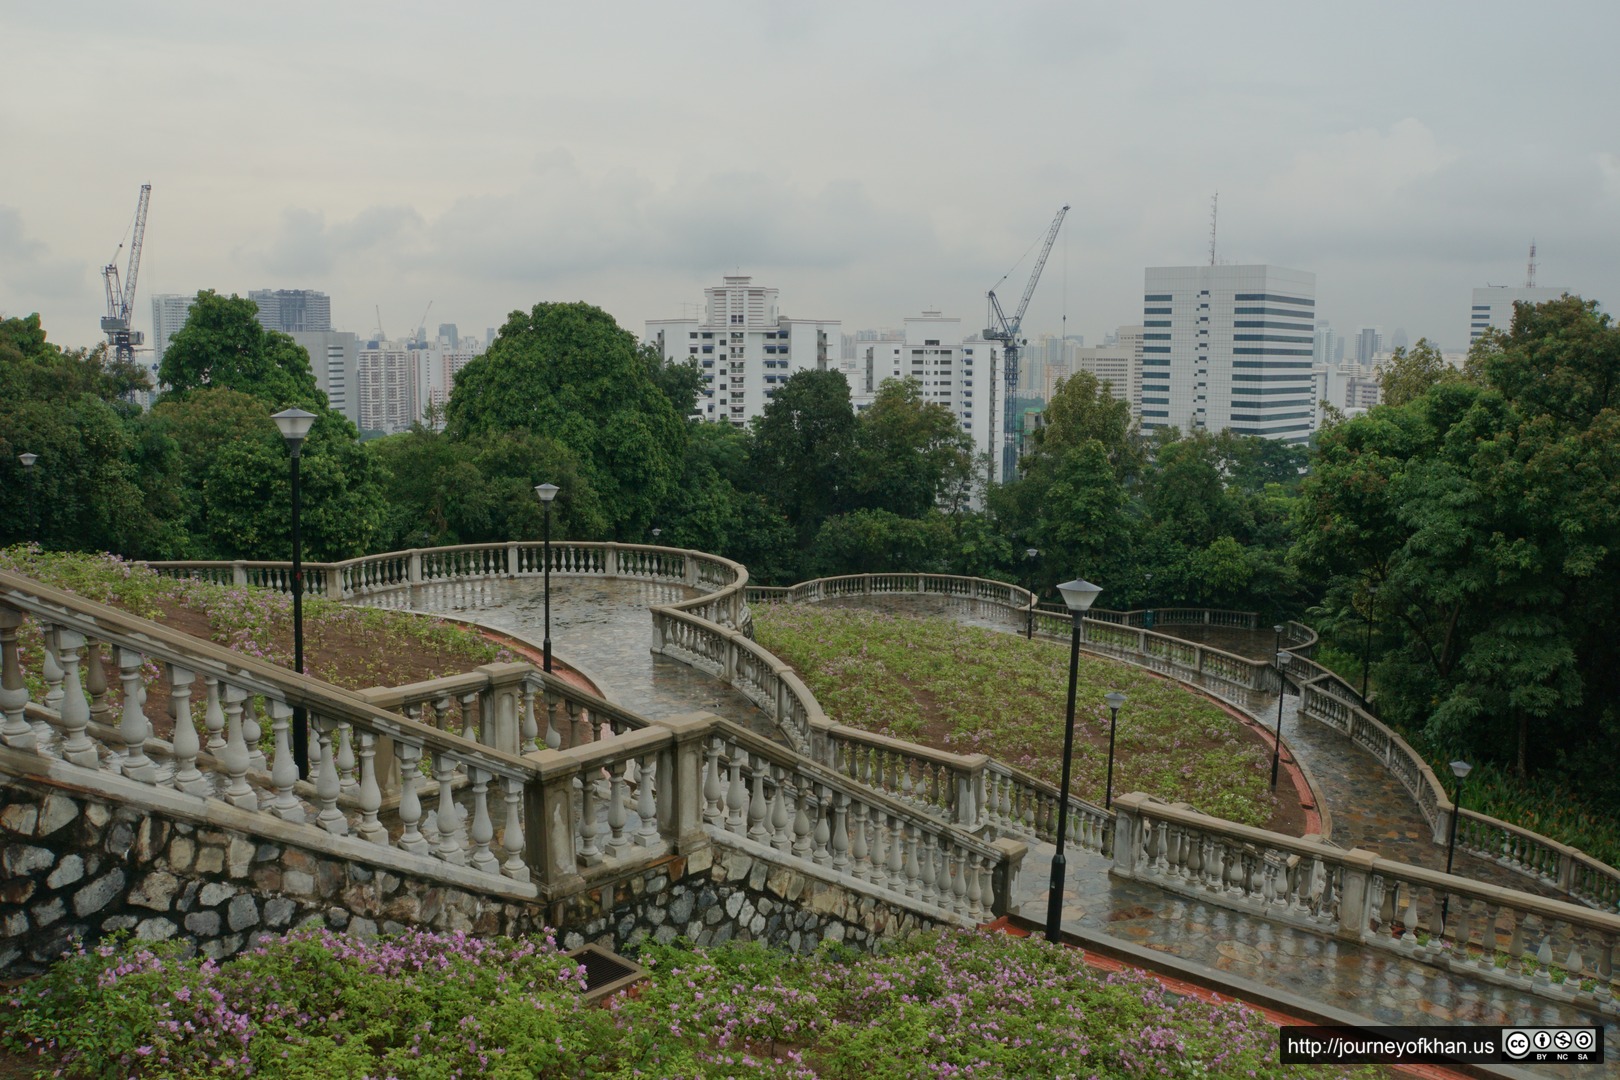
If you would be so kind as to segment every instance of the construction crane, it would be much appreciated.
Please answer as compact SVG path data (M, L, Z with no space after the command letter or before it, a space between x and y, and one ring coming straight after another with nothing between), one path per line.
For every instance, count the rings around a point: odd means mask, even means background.
M144 344L144 334L131 329L130 325L151 189L151 184L144 184L141 188L132 230L127 268L121 285L116 250L113 260L102 269L106 293L108 314L101 319L101 328L106 334L116 362L133 363L135 348Z
M1066 203L1060 208L1049 229L1039 257L1035 263L1018 307L1010 320L1005 314L994 289L988 291L989 323L982 336L985 340L1002 342L1003 348L1003 375L1002 442L1003 446L1002 483L1014 479L1016 468L1016 444L1014 398L1018 383L1020 351L1024 342L1020 337L1022 320L1069 207ZM995 446L996 409L991 407L989 445ZM1005 274L998 286L1007 279Z
M415 339L418 344L426 344L425 327L426 319L431 311L433 302L431 299L419 322L415 335Z

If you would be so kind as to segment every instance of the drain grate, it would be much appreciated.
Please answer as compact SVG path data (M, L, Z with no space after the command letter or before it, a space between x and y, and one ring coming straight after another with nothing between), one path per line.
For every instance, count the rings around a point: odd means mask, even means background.
M568 955L585 968L586 984L583 994L586 1002L593 1002L610 995L646 977L645 969L622 957L593 943L571 951Z

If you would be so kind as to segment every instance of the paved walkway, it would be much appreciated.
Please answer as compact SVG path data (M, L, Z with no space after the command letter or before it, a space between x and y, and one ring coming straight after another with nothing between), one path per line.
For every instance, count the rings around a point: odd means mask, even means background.
M1276 924L1166 892L1150 884L1115 879L1109 875L1110 859L1067 850L1068 871L1062 922L1066 929L1089 931L1164 953L1203 967L1252 980L1268 987L1350 1012L1378 1024L1605 1025L1606 1058L1620 1062L1620 1028L1609 1019L1525 992L1453 974L1383 950ZM1045 923L1053 845L1033 845L1014 888L1022 917ZM1603 1066L1549 1068L1552 1075L1584 1078L1606 1076Z
M695 711L711 712L757 730L774 727L762 711L742 695L711 676L679 662L651 654L652 626L648 608L700 595L692 588L635 580L553 575L551 582L551 636L554 655L576 665L617 704L653 718ZM540 644L544 633L544 593L541 579L481 579L413 587L368 599L374 605L472 617L493 628L514 631Z

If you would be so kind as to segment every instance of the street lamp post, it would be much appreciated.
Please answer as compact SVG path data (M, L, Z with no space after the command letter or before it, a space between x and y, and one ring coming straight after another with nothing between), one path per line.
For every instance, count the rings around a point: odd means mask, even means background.
M1450 875L1452 870L1458 817L1460 813L1463 783L1472 768L1471 763L1461 760L1450 761L1450 767L1457 782L1455 789L1447 846L1446 875ZM1450 891L1448 888L1442 901L1441 924L1441 935L1448 927L1448 921Z
M1061 933L1062 894L1066 878L1066 864L1064 852L1070 781L1079 649L1083 616L1102 589L1080 578L1057 586L1071 613L1071 654L1065 735L1055 853L1052 861L1046 931L1047 941L1054 943L1059 941Z
M1276 654L1279 681L1278 694L1278 704L1271 778L1271 790L1275 790L1278 781L1280 766L1280 748L1284 698L1286 685L1283 680L1283 672L1289 658L1288 654L1279 650ZM1278 636L1280 644L1280 627L1278 627Z
M272 416L288 447L290 454L293 621L294 625L294 669L301 677L304 667L302 613L301 599L303 590L301 556L301 497L300 474L301 446L316 418L314 414L298 408L290 408ZM308 729L306 709L300 704L295 704L293 714L292 751L300 778L307 778L309 773L308 750Z
M656 527L651 530L651 534L653 538L654 545L658 545L662 530L661 528Z
M1109 748L1105 794L1105 809L1111 810L1113 768L1115 755L1115 738L1117 723L1117 714L1126 699L1125 695L1117 691L1112 691L1105 695L1105 700L1110 709L1110 729Z
M1038 599L1034 591L1034 583L1033 579L1035 566L1035 561L1039 556L1038 549L1031 547L1026 549L1025 554L1029 564L1029 577L1031 597L1030 606L1027 615L1026 638L1032 641L1033 633L1033 618Z
M535 490L544 507L543 558L544 627L543 650L543 670L549 674L552 670L552 654L550 634L550 607L549 584L551 562L550 539L550 526L551 504L560 489L554 484L544 483L536 486Z
M36 539L37 527L35 497L34 491L35 485L33 467L38 459L38 455L33 453L25 452L17 456L28 478L26 482L28 489L28 539L32 540Z

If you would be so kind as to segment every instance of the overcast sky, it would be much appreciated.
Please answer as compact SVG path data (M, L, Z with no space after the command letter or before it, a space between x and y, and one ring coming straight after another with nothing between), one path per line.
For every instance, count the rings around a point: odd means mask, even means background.
M892 325L928 306L982 326L985 292L1025 254L1064 202L1073 206L1024 325L1030 334L1067 328L1091 341L1140 315L1143 267L1208 262L1210 194L1219 191L1219 261L1266 262L1315 272L1319 315L1344 332L1369 323L1463 348L1471 287L1523 283L1528 242L1539 241L1538 284L1567 286L1612 308L1620 299L1620 79L1615 78L1620 3L1152 3L815 3L290 2L247 4L0 0L0 314L42 313L53 341L93 344L104 303L99 272L129 228L141 182L154 185L135 323L149 327L151 293L303 287L328 291L337 328L393 334L450 321L473 334L542 299L599 303L639 336L643 319L678 316L725 272L778 286L785 315L843 320L845 330ZM1017 299L1029 267L1027 258L1000 293Z

